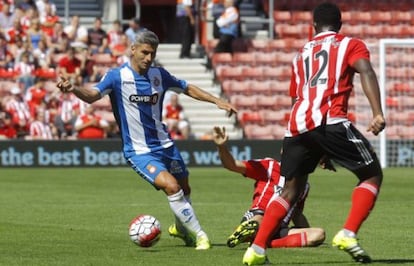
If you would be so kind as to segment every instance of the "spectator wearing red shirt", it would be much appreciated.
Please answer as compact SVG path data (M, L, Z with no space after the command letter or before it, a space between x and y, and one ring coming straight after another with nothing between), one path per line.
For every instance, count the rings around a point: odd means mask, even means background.
M10 113L6 112L0 112L0 139L12 139L17 138L17 132L13 125L12 121L12 117Z
M61 58L58 64L58 74L66 77L70 79L77 84L81 84L82 82L81 75L81 61L75 56L76 54L76 49L72 46L67 52L66 56L62 58Z
M78 117L75 123L75 128L78 133L78 139L101 139L106 137L106 131L109 125L107 121L103 119L99 116L95 114L95 110L93 106L89 105L86 109L84 114Z
M27 92L25 94L25 101L27 102L32 117L35 117L36 111L44 102L45 104L47 94L47 90L45 88L45 82L44 78L36 78L36 81L34 85L28 88Z
M59 16L56 15L52 10L51 4L49 3L45 3L44 7L45 9L45 13L42 17L42 15L40 15L41 28L44 33L48 36L50 37L53 36L54 32L54 28L56 23L59 22Z
M182 106L179 102L178 95L173 93L170 97L170 102L166 105L165 109L164 120L166 123L169 131L173 138L184 139L188 139L189 135L189 124L184 115L184 111Z

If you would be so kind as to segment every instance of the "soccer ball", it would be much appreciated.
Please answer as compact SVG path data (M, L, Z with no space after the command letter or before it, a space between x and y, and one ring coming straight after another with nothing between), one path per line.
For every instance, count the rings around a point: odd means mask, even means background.
M160 223L154 216L148 215L143 214L139 215L132 220L129 225L129 235L131 240L137 245L141 247L150 247L157 243L160 238L161 234L161 228Z

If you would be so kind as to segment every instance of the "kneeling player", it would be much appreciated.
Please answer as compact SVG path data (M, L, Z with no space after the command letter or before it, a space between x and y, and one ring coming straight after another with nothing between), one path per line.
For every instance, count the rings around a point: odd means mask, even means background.
M230 247L234 247L241 243L253 241L255 235L262 219L267 205L271 198L279 196L283 187L285 182L284 178L280 176L280 164L276 159L269 158L241 161L235 160L226 145L228 138L224 128L216 127L214 129L213 140L217 146L220 158L224 167L231 171L239 173L246 177L256 180L251 208L246 212L242 219L241 223L229 237L226 244ZM298 201L290 210L285 218L281 227L275 234L268 246L273 248L290 247L311 247L321 245L325 239L325 231L321 228L311 228L303 212L304 205L309 189L309 182ZM329 165L322 166L334 170L333 166ZM288 227L291 221L295 227Z

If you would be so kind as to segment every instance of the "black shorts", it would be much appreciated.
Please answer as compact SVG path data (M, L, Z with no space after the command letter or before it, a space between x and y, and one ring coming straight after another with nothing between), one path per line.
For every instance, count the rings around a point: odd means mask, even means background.
M281 158L281 175L288 179L296 177L304 176L314 171L320 160L323 155L327 155L336 162L356 174L361 181L369 177L382 175L382 170L379 161L373 148L367 139L348 121L337 124L320 126L313 130L293 137L285 137L283 141L283 152Z

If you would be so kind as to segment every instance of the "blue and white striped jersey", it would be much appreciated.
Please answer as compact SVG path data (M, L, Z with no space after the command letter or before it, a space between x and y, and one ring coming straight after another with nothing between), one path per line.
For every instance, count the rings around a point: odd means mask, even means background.
M122 137L124 157L128 158L135 154L143 154L163 149L172 146L173 142L168 133L166 126L162 122L163 99L167 90L172 89L177 92L184 92L187 88L187 82L174 77L168 71L161 67L151 67L147 73L142 76L132 69L127 62L121 66L109 70L95 87L99 90L102 96L109 94L114 115L119 127Z

